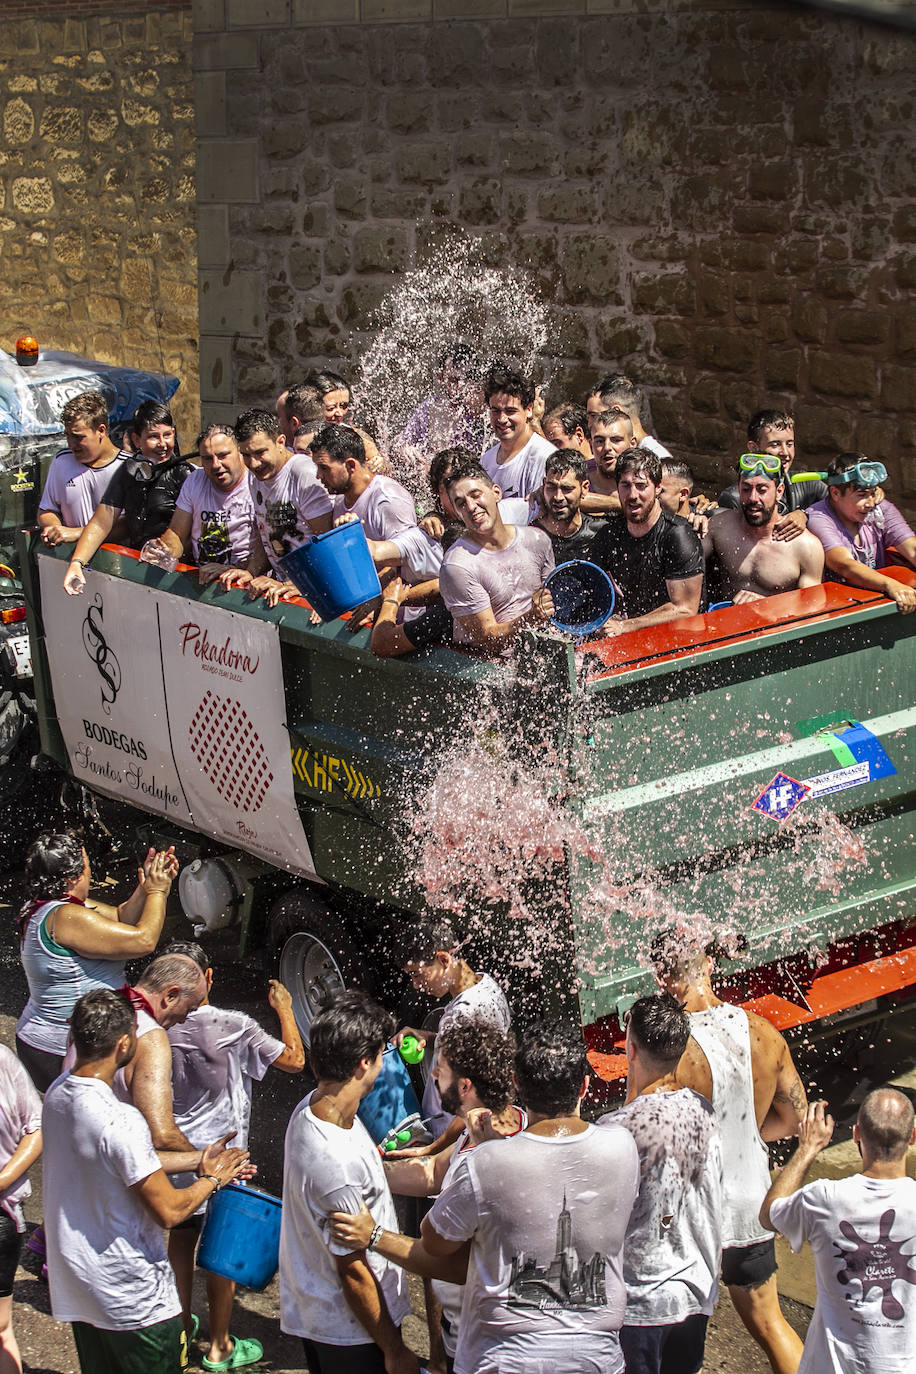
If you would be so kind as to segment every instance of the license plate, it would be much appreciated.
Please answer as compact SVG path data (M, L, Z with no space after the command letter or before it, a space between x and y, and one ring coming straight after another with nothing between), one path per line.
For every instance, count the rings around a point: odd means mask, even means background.
M13 652L16 673L18 677L32 677L32 664L30 640L28 635L14 637L7 641Z

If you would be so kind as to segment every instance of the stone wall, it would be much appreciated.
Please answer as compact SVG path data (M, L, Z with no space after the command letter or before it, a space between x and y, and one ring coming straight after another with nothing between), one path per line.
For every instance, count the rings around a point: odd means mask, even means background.
M4 0L0 39L0 344L9 351L19 333L34 332L42 346L70 349L109 362L172 372L182 379L173 407L184 437L196 435L199 416L194 117L189 3L164 0L155 8L101 0L37 0L29 5Z
M556 397L609 368L622 367L651 386L656 429L713 482L743 442L743 421L760 403L795 406L804 460L815 461L851 445L888 460L894 489L916 499L916 214L916 151L912 135L916 43L885 29L739 0L465 0L195 0L202 396L213 415L270 397L307 365L327 358L349 364L363 337L368 312L398 273L456 224L480 235L492 260L527 264L558 308L563 339Z

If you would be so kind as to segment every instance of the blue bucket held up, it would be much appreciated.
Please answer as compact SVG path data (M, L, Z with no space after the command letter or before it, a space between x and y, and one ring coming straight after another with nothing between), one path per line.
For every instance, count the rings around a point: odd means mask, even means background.
M398 1051L390 1045L384 1052L381 1071L370 1093L360 1102L357 1113L375 1143L382 1146L402 1130L410 1130L412 1143L419 1144L430 1140L429 1134L421 1124L419 1104L406 1067Z
M332 620L379 595L381 587L362 526L359 521L349 521L315 537L279 560L284 572L324 620Z
M554 614L551 618L552 623L565 632L581 637L592 633L601 627L612 613L615 605L616 595L613 581L599 566L586 560L576 559L565 563L554 569L545 580L545 587L550 591L554 604Z
M270 1282L278 1270L282 1201L272 1195L249 1186L232 1183L215 1193L210 1199L202 1231L197 1261L199 1267L224 1277L255 1291L262 1291Z

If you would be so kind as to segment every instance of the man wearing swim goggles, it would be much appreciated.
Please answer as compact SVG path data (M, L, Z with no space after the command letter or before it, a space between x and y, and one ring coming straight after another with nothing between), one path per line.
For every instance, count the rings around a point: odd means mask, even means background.
M792 541L807 527L806 509L827 495L826 488L818 473L790 475L795 456L795 422L793 417L785 411L766 409L755 412L748 424L748 444L745 456L762 457L779 460L785 480L778 504L779 518L774 527L773 538L778 541ZM738 510L741 505L737 482L720 494L719 506L727 509Z
M789 591L819 585L822 579L825 558L819 541L805 529L798 529L791 539L778 539L775 532L780 521L779 502L785 488L783 465L779 456L747 452L739 457L739 510L723 509L711 516L708 531L703 541L707 559L714 554L722 583L716 594L740 604Z
M885 465L856 452L846 452L831 461L826 474L828 496L809 510L810 528L824 547L827 572L831 579L883 594L896 602L902 612L916 611L916 590L884 572L891 562L889 550L894 548L897 561L916 568L916 535L895 506L883 497L879 487L888 479Z

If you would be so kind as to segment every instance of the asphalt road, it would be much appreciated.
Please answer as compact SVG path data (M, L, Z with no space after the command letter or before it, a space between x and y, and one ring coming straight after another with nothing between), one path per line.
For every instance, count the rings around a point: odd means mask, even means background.
M39 1263L27 1253L14 1292L14 1322L27 1372L34 1374L79 1374L69 1327L56 1322L50 1314L47 1286L38 1277ZM916 1016L892 1023L876 1040L872 1066L852 1069L848 1063L820 1063L819 1088L837 1109L847 1133L858 1102L868 1087L916 1065ZM293 1076L270 1072L263 1083L254 1087L250 1148L259 1166L259 1186L277 1194L281 1190L283 1141L288 1116L311 1085L306 1075ZM236 1301L233 1332L258 1338L265 1348L265 1360L256 1369L286 1374L303 1369L299 1343L279 1332L277 1281L261 1294L242 1291ZM210 942L215 963L213 1002L247 1011L272 1029L275 1018L266 1001L268 970L256 956L241 964L234 956L231 933ZM12 916L18 903L18 878L9 874L0 880L0 1039L12 1047L16 1018L26 999L26 988L19 961ZM705 1370L719 1374L766 1374L769 1366L740 1323L726 1295L722 1297L710 1325ZM192 1365L206 1349L206 1308L202 1282L198 1282L194 1308L201 1314L201 1346L192 1352ZM24 1209L30 1224L41 1218L40 1166L33 1171L33 1195ZM409 1319L408 1340L420 1355L426 1353L425 1320ZM797 1303L783 1303L788 1318L802 1335L810 1318L810 1310ZM189 929L181 914L169 918L176 934L188 939ZM414 1309L422 1312L422 1295L414 1288ZM120 894L115 885L104 899L116 901Z

